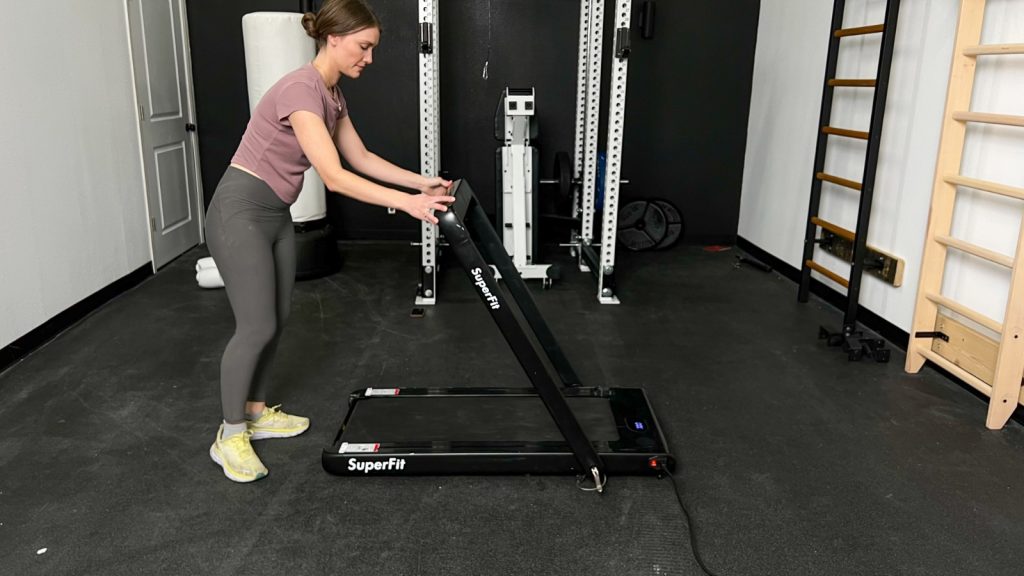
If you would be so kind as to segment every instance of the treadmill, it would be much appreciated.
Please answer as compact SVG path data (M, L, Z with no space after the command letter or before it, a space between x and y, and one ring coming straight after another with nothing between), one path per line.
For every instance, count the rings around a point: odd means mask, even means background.
M456 257L532 383L532 388L386 388L370 387L351 394L346 417L332 445L322 451L322 466L331 474L351 476L441 475L452 474L576 474L582 489L603 491L608 475L657 475L674 470L675 463L643 389L584 387L539 312L526 285L466 180L454 181L450 194L456 198L447 212L437 213L439 226ZM500 287L490 266L494 265L504 282Z

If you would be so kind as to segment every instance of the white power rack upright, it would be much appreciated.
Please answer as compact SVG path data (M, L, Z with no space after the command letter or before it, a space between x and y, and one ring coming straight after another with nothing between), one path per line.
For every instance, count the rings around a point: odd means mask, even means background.
M418 12L420 29L418 93L419 97L421 174L428 177L438 176L440 155L440 117L439 104L440 94L439 71L439 24L437 0L418 0ZM434 225L423 221L421 225L421 262L420 266L421 276L416 298L416 305L435 305L437 291L436 282L438 241L438 228Z
M574 208L581 219L581 228L571 241L574 255L578 255L580 270L594 272L598 285L597 298L603 304L619 304L615 289L615 256L617 219L630 43L631 0L616 0L612 76L608 113L606 167L604 187L600 244L593 242L597 200L595 193L597 174L601 89L601 72L605 5L604 0L581 0L578 67L577 72L577 95L574 169Z

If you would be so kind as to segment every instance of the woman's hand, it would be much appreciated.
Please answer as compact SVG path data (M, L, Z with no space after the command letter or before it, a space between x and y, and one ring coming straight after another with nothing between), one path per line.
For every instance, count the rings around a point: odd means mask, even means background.
M447 194L452 184L452 181L443 179L439 177L428 178L424 177L417 188L422 194L433 196L438 196Z
M448 205L456 199L451 196L434 195L425 193L413 195L408 195L407 199L402 208L402 210L414 218L420 220L434 224L438 224L438 219L432 214L436 210L444 212L448 209Z

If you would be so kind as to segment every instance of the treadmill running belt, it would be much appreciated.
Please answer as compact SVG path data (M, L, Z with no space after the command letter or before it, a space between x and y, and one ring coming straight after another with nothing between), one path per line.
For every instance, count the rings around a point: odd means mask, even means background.
M564 442L564 438L540 398L536 396L518 397L471 397L422 398L383 398L358 402L340 439L345 442L356 443L429 442L541 442L545 441ZM565 399L591 442L614 441L620 437L608 399L579 397Z

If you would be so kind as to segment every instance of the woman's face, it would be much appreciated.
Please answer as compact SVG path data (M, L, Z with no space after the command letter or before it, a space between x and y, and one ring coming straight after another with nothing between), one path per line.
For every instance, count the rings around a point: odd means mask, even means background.
M363 69L373 61L373 49L378 45L380 38L380 32L378 28L368 28L342 36L328 36L328 46L333 61L337 66L341 74L350 78L359 78Z

